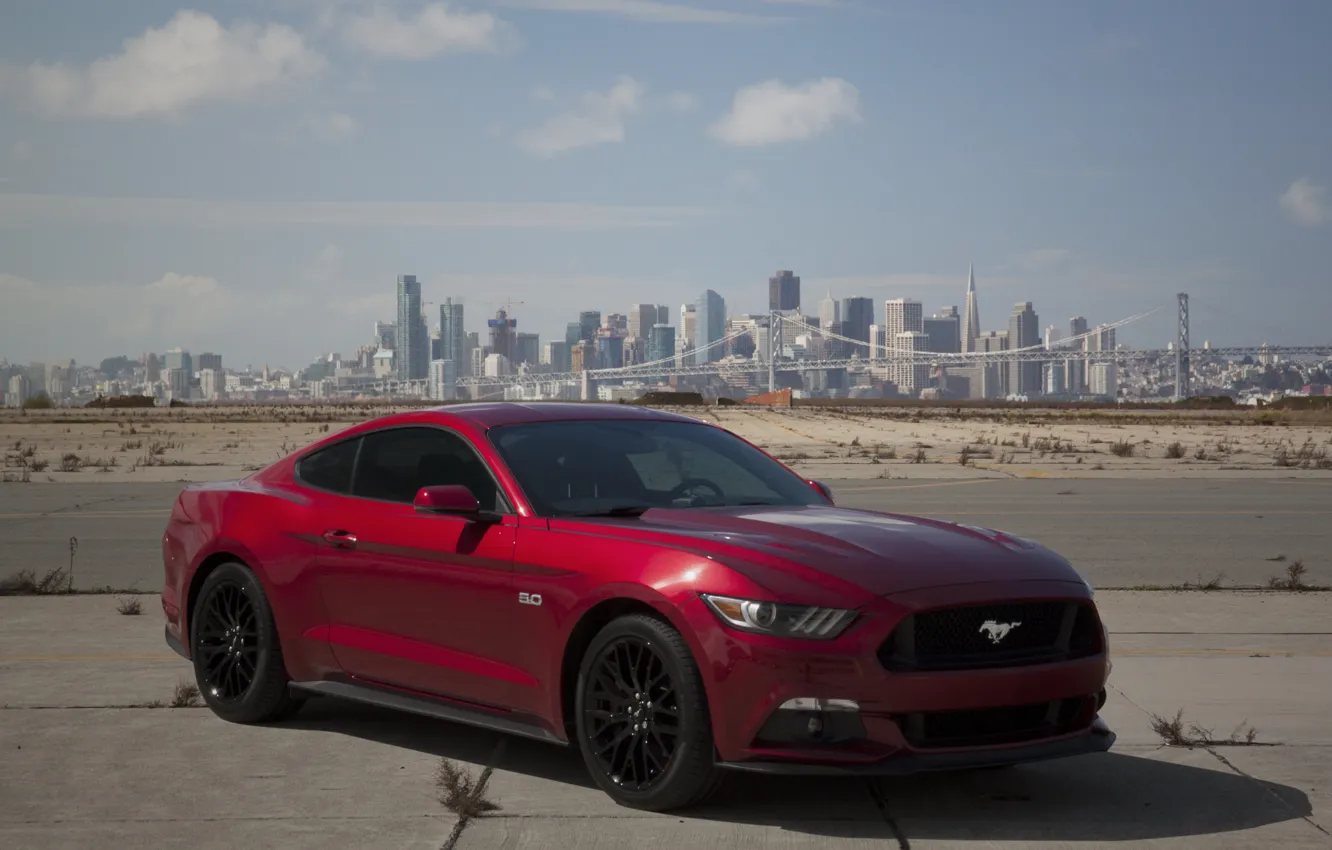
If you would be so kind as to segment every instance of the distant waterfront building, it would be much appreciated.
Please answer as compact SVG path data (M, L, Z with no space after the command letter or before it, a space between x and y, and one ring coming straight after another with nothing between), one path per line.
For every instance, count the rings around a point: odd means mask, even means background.
M449 359L437 359L430 363L428 379L428 397L433 400L445 401L457 399L457 372L454 361Z
M644 360L649 363L662 361L675 356L676 342L675 328L665 323L659 323L654 325L649 329Z
M722 358L725 353L720 345L713 345L705 351L704 348L723 339L726 321L725 310L725 302L721 295L710 289L703 292L696 304L696 337L693 344L697 352L694 362L702 364L715 361Z
M514 365L526 364L538 365L540 357L540 349L539 334L521 332L516 334L514 342Z
M551 371L557 373L567 373L572 371L571 346L568 341L554 341L546 344L545 349L544 362L549 366Z
M1042 345L1038 317L1034 310L1032 302L1018 302L1009 318L1008 340L1010 351L1034 347ZM1007 393L1032 396L1040 394L1042 390L1042 363L1038 361L1030 362L1012 362L1008 364L1009 374Z
M792 311L799 310L801 297L800 286L800 278L790 270L778 270L769 280L769 311Z
M1089 390L1092 395L1114 397L1118 395L1118 369L1116 364L1112 362L1096 362L1089 365Z
M443 303L439 305L440 319L440 359L453 361L455 372L464 369L467 364L466 350L467 346L467 334L465 328L465 311L460 299L456 301L451 297L446 297Z
M875 324L874 302L872 298L855 296L843 299L841 315L842 335L868 344L870 340L870 327ZM869 346L855 346L852 351L862 357L868 356Z
M1064 384L1067 391L1072 394L1080 394L1087 391L1087 361L1082 358L1065 360L1065 373ZM1076 339L1086 334L1088 330L1088 323L1086 318L1079 316L1070 319L1070 331L1069 338L1078 340L1071 345L1078 350L1085 351L1089 350L1090 339Z
M979 350L976 346L976 342L981 333L978 303L975 287L974 266L969 265L968 280L964 310L961 327L961 351L966 352L974 352Z
M429 348L422 311L420 283L414 275L399 275L397 282L397 302L398 316L396 332L395 358L397 378L402 381L423 379L427 377L428 367L427 360Z
M905 361L895 365L890 377L897 384L899 391L906 395L918 395L920 391L928 387L930 382L930 365L925 362L911 362ZM897 334L894 338L893 347L904 356L906 352L928 352L929 338L925 333L918 331L905 331Z
M951 315L943 314L927 317L923 321L923 330L929 339L927 350L932 352L951 353L956 353L961 350L960 319L955 308L944 308L952 311Z

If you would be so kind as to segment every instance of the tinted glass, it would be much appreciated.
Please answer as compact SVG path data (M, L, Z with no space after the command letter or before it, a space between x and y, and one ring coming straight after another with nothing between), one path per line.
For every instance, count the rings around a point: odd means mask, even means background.
M357 467L353 496L408 503L412 502L420 488L425 486L454 484L468 487L484 510L503 510L497 487L483 461L460 436L434 428L394 428L366 435Z
M333 445L307 456L298 462L297 477L304 483L313 487L338 493L346 494L350 492L353 468L360 439L351 439Z
M535 423L499 427L488 432L491 440L539 513L546 516L589 512L627 506L669 507L678 508L757 504L784 505L827 504L823 499L798 476L727 431L706 425L677 422L592 420L588 421Z

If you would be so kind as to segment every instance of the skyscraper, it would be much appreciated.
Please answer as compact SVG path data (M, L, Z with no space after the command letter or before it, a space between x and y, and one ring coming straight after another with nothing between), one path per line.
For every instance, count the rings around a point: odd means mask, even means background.
M677 337L678 366L692 365L696 362L692 353L695 346L698 333L698 317L696 304L682 304L681 309L680 324Z
M627 335L639 339L646 339L652 327L657 324L658 314L658 307L654 304L635 304L628 312Z
M937 315L925 318L923 322L924 333L929 337L927 350L932 352L955 353L960 351L960 318L954 309L951 315Z
M428 371L427 359L429 342L424 333L424 319L421 309L421 293L420 284L415 275L399 275L397 283L397 301L398 315L395 351L396 373L398 380L416 380L426 378Z
M651 327L648 334L645 358L647 362L656 362L675 357L675 328L666 323L658 323Z
M490 333L490 353L502 355L509 364L516 365L515 353L516 319L511 319L504 307L496 311L495 317L488 320L488 325Z
M971 352L976 351L976 340L981 333L977 299L975 288L974 267L969 265L968 281L962 326L961 343L963 352Z
M466 333L464 323L464 308L461 301L455 303L452 297L447 297L440 307L440 338L441 358L453 361L453 369L456 376L466 376L470 370L470 364L466 362Z
M769 311L781 311L798 310L800 306L800 278L790 270L779 270L769 280Z
M597 330L601 324L601 315L600 311L583 311L579 315L580 338L584 341L593 341Z
M1088 387L1087 361L1083 359L1068 359L1064 365L1065 370L1064 383L1067 392L1075 394L1086 392ZM1087 333L1088 325L1086 318L1079 316L1070 319L1070 337L1076 338ZM1083 351L1089 350L1089 340L1084 338L1072 343L1074 347Z
M838 302L832 298L830 291L827 296L820 302L819 309L819 326L824 329L830 329L841 321L840 306Z
M1041 345L1041 335L1038 317L1031 302L1020 302L1015 305L1009 321L1008 337L1010 350L1022 349ZM1032 395L1041 394L1043 363L1036 361L1031 362L1009 362L1009 393Z
M842 308L842 335L868 344L870 340L870 327L875 324L874 300L867 297L848 297L843 300ZM860 356L864 357L868 356L868 346L857 346L853 351Z
M712 290L706 290L696 303L696 338L693 346L699 350L695 358L696 363L705 363L717 360L724 356L723 346L715 345L703 352L703 348L724 338L726 321L724 298Z

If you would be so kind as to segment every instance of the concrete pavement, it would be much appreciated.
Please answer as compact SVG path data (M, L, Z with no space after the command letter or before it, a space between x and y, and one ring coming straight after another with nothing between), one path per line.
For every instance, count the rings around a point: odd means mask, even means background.
M293 721L264 728L224 723L205 709L143 707L169 698L176 682L190 679L190 667L162 645L160 610L148 595L142 616L121 616L111 596L0 598L0 846L40 850L120 846L166 848L439 848L456 821L436 800L433 775L442 756L471 767L493 766L487 796L502 808L467 825L458 848L717 848L1022 847L1101 846L1133 841L1152 846L1215 848L1332 848L1332 786L1326 766L1332 739L1332 630L1328 594L1140 593L1100 591L1097 596L1112 636L1112 693L1103 714L1120 736L1113 752L1004 770L879 781L735 776L718 800L697 811L665 816L621 809L593 787L574 751L436 721L327 700L311 702ZM1223 738L1245 721L1257 729L1256 745L1164 749L1149 727L1152 714L1171 716L1177 711Z
M1227 585L1263 585L1293 560L1303 559L1310 570L1306 582L1332 585L1332 561L1327 554L1327 529L1332 523L1332 483L1303 480L1133 480L973 479L959 480L866 480L830 481L840 505L905 512L1003 529L1041 541L1070 559L1095 586L1118 588L1206 581L1222 573ZM23 568L40 572L69 566L69 539L76 537L75 587L158 590L162 576L159 542L168 512L181 484L0 484L0 578Z

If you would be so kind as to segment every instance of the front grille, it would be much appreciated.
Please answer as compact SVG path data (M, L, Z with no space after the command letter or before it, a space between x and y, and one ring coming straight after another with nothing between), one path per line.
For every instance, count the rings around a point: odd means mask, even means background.
M896 718L907 742L915 749L987 746L1021 743L1073 732L1091 723L1094 718L1096 697L1078 697L1031 704L972 710L910 713Z
M1007 603L939 609L917 613L905 619L880 648L878 655L882 664L889 670L953 670L1038 664L1089 656L1101 652L1101 629L1095 610L1090 604L1074 601Z

